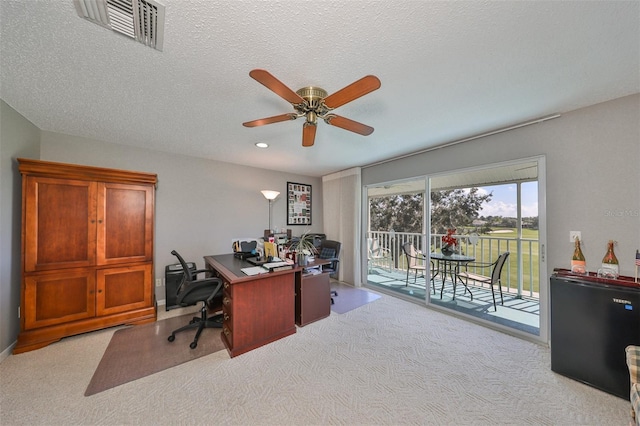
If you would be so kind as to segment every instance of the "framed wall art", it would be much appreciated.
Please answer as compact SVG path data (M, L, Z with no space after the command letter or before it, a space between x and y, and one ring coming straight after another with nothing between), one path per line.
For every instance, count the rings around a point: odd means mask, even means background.
M290 182L287 182L287 225L312 225L312 195L312 186L310 185Z

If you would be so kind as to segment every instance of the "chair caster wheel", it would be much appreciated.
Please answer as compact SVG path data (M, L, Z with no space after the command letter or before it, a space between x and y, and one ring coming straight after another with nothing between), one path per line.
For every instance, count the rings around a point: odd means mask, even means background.
M190 348L192 349L195 349L197 346L197 342L193 342L190 344Z
M168 339L169 342L173 342L175 339L175 334L174 336L173 334L169 336Z

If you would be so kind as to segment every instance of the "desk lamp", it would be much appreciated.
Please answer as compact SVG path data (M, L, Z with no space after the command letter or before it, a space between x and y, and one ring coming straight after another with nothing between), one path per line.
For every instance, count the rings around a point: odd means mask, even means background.
M261 192L268 201L269 203L269 231L271 234L272 228L272 203L275 198L280 194L280 192L271 190L262 190Z

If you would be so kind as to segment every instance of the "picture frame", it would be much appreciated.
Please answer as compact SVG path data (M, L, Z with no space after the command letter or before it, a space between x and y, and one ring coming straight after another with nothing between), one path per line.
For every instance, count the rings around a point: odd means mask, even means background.
M312 225L312 185L292 182L287 182L287 225Z

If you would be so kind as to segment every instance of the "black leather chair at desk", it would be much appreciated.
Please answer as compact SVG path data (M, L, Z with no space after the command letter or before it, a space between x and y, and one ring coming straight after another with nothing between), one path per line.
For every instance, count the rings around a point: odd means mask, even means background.
M183 307L190 306L202 301L201 313L201 317L195 317L186 325L172 332L168 339L169 343L175 341L175 334L187 330L197 328L197 332L193 341L190 345L190 349L195 349L199 338L204 328L222 328L222 321L223 315L219 314L213 317L208 318L207 311L210 307L217 311L222 310L223 282L218 278L208 278L198 279L197 274L208 272L206 269L200 270L190 270L184 260L179 253L174 250L171 253L177 257L184 271L184 275L182 281L177 290L177 304Z
M336 241L323 239L318 248L318 256L320 259L329 260L331 263L322 267L324 272L329 272L331 278L338 279L339 255L340 255L341 243ZM334 304L333 296L338 297L337 291L331 289L331 303Z

